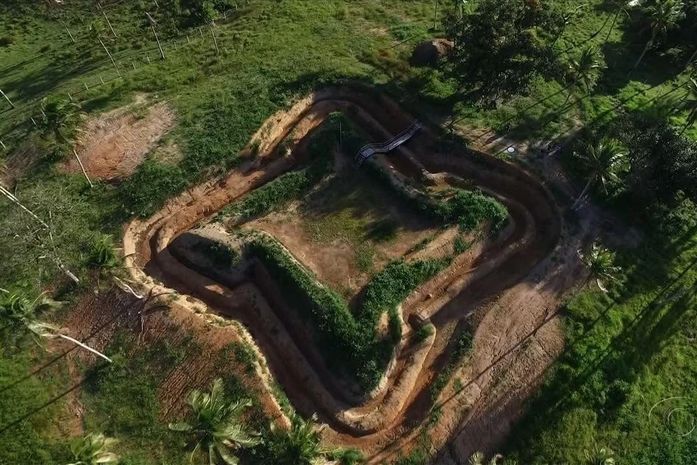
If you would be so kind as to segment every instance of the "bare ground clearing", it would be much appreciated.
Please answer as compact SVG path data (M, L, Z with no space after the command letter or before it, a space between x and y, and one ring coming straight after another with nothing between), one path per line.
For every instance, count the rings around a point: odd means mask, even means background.
M166 103L159 103L149 106L144 97L139 97L134 104L105 113L87 121L81 129L75 148L89 177L102 180L117 181L131 175L144 160L146 156L157 144L164 135L175 125L175 115ZM80 173L81 169L77 160L71 153L62 168L68 172Z

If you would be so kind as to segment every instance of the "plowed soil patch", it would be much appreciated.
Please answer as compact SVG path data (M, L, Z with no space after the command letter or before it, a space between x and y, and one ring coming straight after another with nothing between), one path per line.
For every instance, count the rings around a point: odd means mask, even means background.
M132 174L158 142L175 124L175 114L165 103L158 103L146 109L144 115L136 114L128 107L115 110L101 115L88 121L82 129L76 148L87 173L90 178L104 180L120 180ZM76 158L72 155L63 168L68 172L79 173L81 169Z

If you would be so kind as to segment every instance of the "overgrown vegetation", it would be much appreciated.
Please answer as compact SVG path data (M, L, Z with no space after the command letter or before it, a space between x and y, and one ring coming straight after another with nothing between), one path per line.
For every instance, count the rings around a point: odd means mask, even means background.
M249 242L249 252L262 261L289 303L304 318L310 322L317 335L317 342L330 367L358 382L362 389L369 391L377 384L392 353L394 346L401 336L401 326L397 313L397 305L418 285L441 270L447 264L443 261L391 262L366 285L363 299L358 310L352 315L346 302L335 292L319 284L314 276L297 262L276 242L268 238L256 237ZM390 337L382 340L377 332L379 319L385 312L390 316Z

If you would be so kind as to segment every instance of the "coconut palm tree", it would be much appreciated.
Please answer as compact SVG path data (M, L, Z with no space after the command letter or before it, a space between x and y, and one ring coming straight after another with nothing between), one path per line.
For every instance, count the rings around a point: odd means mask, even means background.
M578 58L571 59L569 63L569 74L571 75L572 81L569 87L569 93L564 103L566 106L573 93L574 89L581 88L587 92L592 90L596 83L601 65L598 52L594 47L587 47L581 53Z
M213 383L210 393L194 390L189 395L187 401L193 412L194 416L193 421L173 423L168 426L172 430L188 434L194 447L190 458L192 462L198 450L207 455L209 465L222 462L228 465L236 465L239 461L232 451L241 448L250 447L256 445L260 442L256 434L248 431L241 417L245 410L251 406L251 402L247 398L236 402L229 402L225 395L222 379L216 379Z
M621 164L626 157L626 153L619 143L612 139L602 138L591 144L586 145L582 151L573 153L587 172L587 182L584 188L572 206L572 210L576 208L594 184L600 184L606 194L608 184L618 180L617 172Z
M614 265L615 261L615 253L601 246L600 244L594 243L588 253L579 253L581 260L585 264L589 271L588 281L594 278L598 286L602 291L608 293L607 289L602 281L613 281L617 279L617 274L621 269Z
M36 313L42 310L52 308L57 308L60 304L48 298L43 294L39 295L36 299L32 300L21 294L2 289L0 291L0 321L2 321L2 339L11 346L17 346L22 339L27 336L31 337L34 342L40 345L40 339L45 336L52 325L36 320Z
M610 0L610 4L613 9L615 9L615 14L613 15L611 24L605 38L606 43L614 30L620 15L623 13L627 14L627 9L630 3L628 0Z
M554 46L564 33L567 28L580 13L586 6L582 4L573 9L565 11L562 15L561 19L560 26L551 45Z
M115 454L106 450L115 443L114 439L107 438L102 434L90 434L88 435L71 441L70 446L70 450L73 456L74 461L66 465L104 465L118 462L119 457Z
M30 336L34 342L40 345L43 338L61 338L91 352L107 361L112 362L110 358L100 352L69 336L60 333L58 328L37 318L37 313L43 310L60 307L60 303L46 297L44 293L32 300L21 294L0 289L0 320L3 324L2 329L3 340L16 346L23 337Z
M68 141L69 137L68 133L78 124L82 117L80 110L80 106L67 99L52 98L54 99L44 98L41 102L41 106L44 126L46 130L53 133L57 141L63 143Z
M680 109L688 113L686 123L683 127L680 134L682 136L686 130L697 122L697 80L691 78L688 84L688 92L682 101L679 106Z
M485 455L481 452L476 452L472 454L468 460L468 465L484 465L488 463L488 465L517 465L517 461L505 458L500 454L495 454L487 463Z
M590 451L585 452L586 461L586 465L615 465L615 460L613 456L614 455L613 451L607 448L600 448L596 446Z
M637 68L644 58L649 49L653 47L658 37L665 34L670 30L678 26L679 21L685 17L684 4L682 0L655 0L644 7L644 12L650 19L651 36L635 64L633 69Z
M321 434L322 428L316 428L314 422L317 418L313 416L312 421L305 421L299 415L294 415L291 419L291 429L287 431L278 428L272 424L268 440L266 443L269 450L270 459L274 465L315 465L320 461L325 452L320 446Z

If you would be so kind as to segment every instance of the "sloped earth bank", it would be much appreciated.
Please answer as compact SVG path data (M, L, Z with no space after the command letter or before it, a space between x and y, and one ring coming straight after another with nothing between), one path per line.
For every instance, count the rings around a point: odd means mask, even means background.
M573 284L573 238L562 238L562 223L553 199L539 181L518 167L443 141L435 130L427 128L405 146L378 161L403 176L436 182L445 177L464 178L500 199L509 210L511 222L505 233L455 260L451 266L416 290L402 305L403 321L410 322L414 313L433 322L437 332L419 345L409 342L410 323L405 323L405 335L384 380L376 390L360 401L337 382L307 346L313 342L294 333L295 324L288 324L277 298L266 299L258 284L265 288L263 276L231 288L212 280L185 266L170 253L168 246L178 236L211 217L221 208L297 165L302 159L308 137L332 112L341 111L375 141L383 140L407 127L414 119L390 100L369 88L329 88L308 96L289 109L270 118L254 136L244 156L255 146L257 155L219 179L211 180L172 199L152 218L130 222L125 231L124 252L131 277L143 287L160 292L173 289L190 297L178 297L176 306L190 307L204 303L215 312L239 321L250 332L273 373L299 411L306 415L316 412L329 426L324 435L330 443L360 448L373 464L407 453L427 438L443 463L463 461L473 450L496 446L520 412L522 401L534 390L542 374L562 348L563 343L555 312L563 293ZM467 324L475 324L474 350L469 360L454 374L458 381L449 383L433 406L429 386L447 363L454 337ZM290 155L278 155L277 146L292 133ZM440 414L428 414L434 406Z

